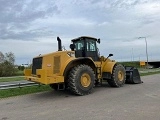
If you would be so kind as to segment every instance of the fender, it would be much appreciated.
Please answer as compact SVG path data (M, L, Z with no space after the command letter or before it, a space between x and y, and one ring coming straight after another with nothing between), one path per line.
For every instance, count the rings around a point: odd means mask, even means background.
M109 62L104 63L104 65L102 69L102 72L108 72L112 74L113 68L115 66L116 62L111 61Z
M69 74L70 69L71 69L75 66L79 64L85 64L90 66L93 70L94 72L96 70L96 66L93 60L87 57L79 57L81 58L71 59L67 60L65 64L62 68L61 73L62 71L63 76L67 76L68 72Z

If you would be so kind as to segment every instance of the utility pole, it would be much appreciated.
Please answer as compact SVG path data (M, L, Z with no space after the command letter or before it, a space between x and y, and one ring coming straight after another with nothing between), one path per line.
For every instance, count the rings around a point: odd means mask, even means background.
M144 38L145 39L146 49L146 53L147 65L147 70L148 68L148 47L146 37L138 37L138 39L143 39Z

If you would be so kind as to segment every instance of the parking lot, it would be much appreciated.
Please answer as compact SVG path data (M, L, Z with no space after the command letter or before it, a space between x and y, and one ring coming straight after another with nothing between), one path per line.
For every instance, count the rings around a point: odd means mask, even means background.
M0 101L0 120L34 120L32 119L39 120L160 120L160 78L160 74L153 75L147 76L142 77L143 84L138 84L134 85L126 84L121 88L110 88L107 84L100 87L95 88L92 94L85 96L77 96L73 95L68 92L60 91L50 91L46 92L27 95L2 99Z

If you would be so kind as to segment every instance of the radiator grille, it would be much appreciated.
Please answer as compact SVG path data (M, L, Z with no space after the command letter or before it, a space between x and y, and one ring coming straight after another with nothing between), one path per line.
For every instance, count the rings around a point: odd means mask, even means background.
M54 59L54 64L53 73L56 74L54 73L59 73L60 71L60 56L55 56Z
M36 69L41 69L42 67L42 57L38 57L40 58L34 58L32 64L33 64L32 67L32 74L36 74Z

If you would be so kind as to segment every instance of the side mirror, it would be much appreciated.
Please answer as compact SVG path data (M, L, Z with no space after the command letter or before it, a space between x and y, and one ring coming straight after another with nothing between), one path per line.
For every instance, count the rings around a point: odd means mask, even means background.
M73 52L75 48L75 44L70 44L70 48Z
M97 43L101 44L100 43L100 39L101 38L97 39Z
M114 54L109 54L109 56L108 57L114 56L112 55Z
M108 55L107 59L112 56L113 56L113 54L109 54L109 57Z

